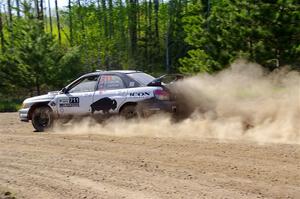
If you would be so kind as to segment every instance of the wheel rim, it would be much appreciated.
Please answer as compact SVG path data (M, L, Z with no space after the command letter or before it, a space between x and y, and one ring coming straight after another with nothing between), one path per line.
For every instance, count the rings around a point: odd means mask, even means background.
M41 109L43 110L38 110L38 112L36 114L34 119L37 124L43 127L48 127L51 121L50 111L45 109Z

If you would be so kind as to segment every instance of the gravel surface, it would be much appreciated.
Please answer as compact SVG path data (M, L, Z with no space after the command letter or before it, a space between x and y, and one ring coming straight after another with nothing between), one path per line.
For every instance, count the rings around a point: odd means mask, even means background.
M270 144L261 145L249 142L230 141L222 142L213 139L191 140L168 138L134 137L121 137L102 135L89 134L39 133L33 132L32 124L19 122L17 113L1 113L0 121L0 190L11 190L17 198L128 198L264 198L300 198L300 145ZM4 191L0 198L5 198Z

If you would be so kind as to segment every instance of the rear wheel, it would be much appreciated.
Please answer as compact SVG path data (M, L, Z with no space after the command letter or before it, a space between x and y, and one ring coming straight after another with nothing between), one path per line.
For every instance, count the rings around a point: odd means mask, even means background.
M138 112L136 106L137 105L128 105L126 106L120 111L120 115L125 118L128 119L134 118L138 117Z
M53 114L52 110L48 107L46 106L42 106L44 107L38 107L33 111L32 118L32 124L34 128L35 128L37 132L42 132L50 129L53 125Z

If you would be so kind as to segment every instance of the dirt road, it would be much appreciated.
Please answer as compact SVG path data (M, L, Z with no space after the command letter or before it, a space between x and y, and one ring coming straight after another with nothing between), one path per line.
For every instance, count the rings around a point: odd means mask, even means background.
M243 141L221 142L217 140L189 140L165 138L127 137L113 137L101 135L74 135L59 133L34 133L31 124L22 123L18 121L17 113L0 114L0 190L9 190L18 198L155 198L300 198L300 145L267 144L261 145Z

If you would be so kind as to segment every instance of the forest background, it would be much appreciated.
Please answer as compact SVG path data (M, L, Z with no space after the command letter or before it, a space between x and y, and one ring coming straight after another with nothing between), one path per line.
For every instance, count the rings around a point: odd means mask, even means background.
M25 97L41 94L51 90L58 90L74 79L85 73L97 70L129 69L140 70L156 76L165 73L181 73L185 74L208 73L214 73L228 67L235 59L242 58L260 64L268 70L273 70L287 65L294 70L300 70L300 3L296 0L151 0L64 0L67 6L59 6L62 2L58 0L1 0L0 5L0 111L13 111L18 109L20 103Z

